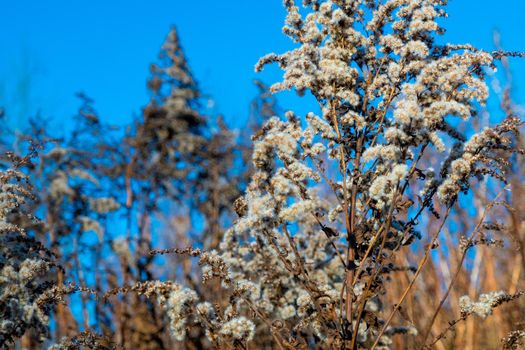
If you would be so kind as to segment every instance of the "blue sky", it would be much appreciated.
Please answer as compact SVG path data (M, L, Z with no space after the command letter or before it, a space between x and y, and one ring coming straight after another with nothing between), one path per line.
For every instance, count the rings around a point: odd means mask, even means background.
M269 52L282 52L292 47L290 41L280 33L285 13L280 0L235 0L213 1L152 0L148 1L124 0L16 0L3 3L0 20L0 105L5 106L10 116L18 119L16 125L23 126L26 115L33 115L39 110L42 115L62 119L73 115L78 105L73 93L83 91L95 99L97 109L106 120L120 124L127 122L149 100L145 86L149 64L155 60L159 49L171 25L177 25L190 64L205 93L213 97L217 110L224 114L231 125L241 125L248 112L248 103L255 93L252 80L257 77L271 83L279 77L276 67L257 76L252 69L259 57ZM503 46L508 50L525 50L525 34L521 18L525 10L525 0L450 0L446 39L450 42L461 43L468 42L485 49L492 49L492 33L495 28L501 33ZM516 101L525 102L525 87L518 82L525 77L525 60L512 59ZM281 104L286 108L293 107L302 114L309 107L291 94L281 96Z

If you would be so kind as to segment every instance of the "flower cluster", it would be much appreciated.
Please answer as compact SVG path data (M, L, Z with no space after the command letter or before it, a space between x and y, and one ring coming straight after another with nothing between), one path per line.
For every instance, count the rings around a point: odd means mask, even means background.
M28 178L15 163L13 168L0 172L0 344L6 344L23 335L27 330L32 329L36 335L43 338L48 332L48 310L47 305L40 305L37 301L52 285L52 271L55 264L51 253L39 242L28 234L20 223L20 218L27 217L33 218L31 214L19 208L27 208L27 202L34 198L31 187L28 183ZM34 218L30 221L37 222Z
M273 309L266 312L284 318L295 331L311 332L321 339L336 335L329 341L376 347L389 345L389 326L378 327L381 304L373 302L384 292L385 277L391 268L401 268L389 263L400 248L423 236L415 228L425 211L438 216L433 206L442 203L449 207L457 201L459 192L469 190L471 178L486 175L502 180L507 163L501 152L511 151L520 121L511 115L499 125L468 138L459 131L461 125L475 116L477 108L488 100L488 88L485 82L485 72L493 69L495 56L467 45L441 45L434 39L445 32L438 23L441 17L446 17L445 2L440 0L344 1L303 1L304 11L292 0L285 0L288 13L283 31L298 47L283 54L268 54L257 63L256 70L261 71L266 64L277 63L284 72L283 81L272 85L271 92L294 89L301 95L307 91L318 101L321 115L307 114L304 129L299 117L288 111L285 121L271 118L255 136L254 164L257 170L240 205L243 209L237 222L225 236L222 247L235 277L257 281L263 297L274 293L277 280L282 298L272 297ZM261 258L272 262L272 270L262 270L258 267ZM286 277L286 270L295 274L298 286ZM428 164L427 154L433 154L433 163ZM327 310L333 310L333 319L326 315ZM328 227L327 219L337 227ZM441 168L438 174L431 168Z
M459 302L461 310L462 315L466 315L475 314L481 318L485 318L493 313L493 309L505 302L507 302L517 298L522 294L514 295L510 295L502 291L498 291L485 294L481 294L478 301L472 301L469 296L465 295L460 298Z

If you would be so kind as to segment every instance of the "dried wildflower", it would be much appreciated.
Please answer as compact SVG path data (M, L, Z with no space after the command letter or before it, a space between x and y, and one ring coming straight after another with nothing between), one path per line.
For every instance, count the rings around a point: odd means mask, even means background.
M78 350L86 348L98 349L103 350L114 350L118 348L106 337L89 331L85 331L70 338L65 337L58 342L49 347L48 346L48 350Z
M354 331L349 336L353 346L365 346L366 338L359 330L374 326L370 317L365 320L352 307L362 307L381 294L384 282L379 276L388 273L384 260L394 256L401 245L410 244L420 235L413 227L425 210L438 217L432 200L436 197L449 207L457 200L458 194L469 189L471 177L483 174L502 180L505 162L496 152L512 150L512 134L517 132L518 119L510 117L494 128L488 129L466 140L446 121L454 116L465 123L474 116L477 106L486 102L488 94L484 71L491 69L495 58L488 53L466 46L459 50L448 50L433 39L444 32L438 23L446 14L443 1L398 1L376 2L364 1L304 1L304 14L293 1L285 1L288 16L283 32L297 44L297 48L280 55L272 53L262 58L255 67L258 72L267 64L276 63L284 72L282 81L272 85L271 91L295 89L300 95L307 91L315 97L323 114L307 114L304 128L291 112L286 115L287 120L271 119L262 129L256 140L255 165L257 169L243 202L249 210L233 227L229 249L252 236L275 251L266 253L268 258L277 254L276 269L288 269L306 281L308 293L298 297L298 326L310 322L316 333L329 333L330 326L321 318L319 306L305 300L316 296L325 282L333 290L342 272L310 274L302 262L315 265L316 256L309 256L308 243L301 244L311 224L321 226L326 212L330 221L342 225L336 231L346 232L345 241L335 240L347 248L331 252L325 249L324 254L340 264L339 269L357 266L358 272L347 272L346 283L337 297L332 297L330 303L345 304L335 309L344 311L349 325L341 324L341 328L350 327ZM439 176L432 169L421 171L421 161L432 148L445 155ZM319 186L313 176L290 176L289 165L307 160L323 180ZM389 346L390 340L385 335L388 322L381 332L368 334L376 337L374 346ZM314 196L318 186L332 189L332 200L325 202ZM367 281L368 293L352 293L358 284ZM447 148L447 136L457 139L458 146ZM250 262L255 262L262 249L254 247ZM286 237L286 226L295 227L293 239ZM418 213L407 221L401 216L411 212ZM423 197L421 201L412 194L419 192ZM437 169L439 157L430 165ZM248 273L241 263L238 268Z
M503 349L506 350L516 350L522 348L525 343L525 331L519 330L515 331L513 331L508 334L501 340L503 344Z
M445 33L441 26L446 0L303 0L303 9L293 0L283 1L287 12L283 32L297 45L287 53L266 55L256 65L257 71L274 62L283 70L283 79L267 89L259 82L260 96L251 110L265 119L253 136L253 150L244 152L242 160L251 159L250 165L237 166L235 136L219 118L203 116L203 99L174 29L170 32L160 54L160 62L151 66L150 100L137 124L125 130L126 138L111 142L103 137L106 131L85 95L74 132L67 141L55 140L34 175L43 189L35 204L29 203L31 192L23 183L28 177L16 169L0 174L0 315L0 344L29 333L46 334L49 310L56 324L55 349L114 348L106 338L89 331L71 335L92 325L126 348L149 349L172 348L174 339L187 348L390 349L395 335L417 336L420 324L391 325L402 304L438 242L439 230L432 238L417 269L400 252L437 226L430 216L445 219L454 214L460 193L469 191L473 179L489 177L504 181L510 154L515 151L519 120L510 111L500 124L465 138L462 131L470 127L489 96L485 77L503 53L490 54L468 45L442 45L436 36ZM288 111L281 117L271 93L291 89L314 96L319 110L300 116ZM496 292L481 295L479 302L461 297L462 320L475 313L484 319L495 307L519 296ZM394 295L388 281L399 282L396 274L407 271L413 279L389 315L385 314ZM478 244L495 245L502 242L479 233L475 240L450 239L465 251ZM79 290L81 312L67 310L75 302L67 296ZM54 254L44 249L33 237L46 237ZM27 217L28 212L45 214L45 224ZM153 249L153 244L174 242L174 249ZM522 334L510 334L505 343L517 344ZM522 218L513 212L518 239ZM501 225L482 225L482 230L501 230ZM55 257L67 268L54 271ZM93 241L85 231L96 231L100 239ZM87 269L85 263L94 259L98 269ZM44 132L38 131L39 139L52 139ZM125 236L117 224L125 219ZM62 284L71 279L77 284Z
M510 295L502 291L498 291L485 294L481 294L477 302L473 301L467 296L465 295L460 298L459 302L462 314L465 315L475 314L482 318L486 318L487 316L491 315L494 308L505 302L515 299L522 294L514 295Z
M174 283L155 281L150 281L137 284L131 289L150 298L155 296L157 301L166 313L170 322L170 330L173 337L178 340L183 340L186 334L186 327L188 319L192 314L197 300L197 294L193 290L186 288Z
M223 324L220 330L220 334L238 340L244 341L248 341L252 340L255 333L255 326L253 322L242 316L241 317L235 318Z
M31 330L41 339L45 337L48 331L49 313L48 305L43 305L38 303L39 298L52 286L53 281L51 273L55 264L51 253L39 242L27 234L23 228L13 222L20 217L32 217L30 213L25 212L28 202L33 198L31 186L27 182L27 177L16 165L11 169L0 172L0 314L0 344L5 345L11 343L17 338L21 337L26 331Z

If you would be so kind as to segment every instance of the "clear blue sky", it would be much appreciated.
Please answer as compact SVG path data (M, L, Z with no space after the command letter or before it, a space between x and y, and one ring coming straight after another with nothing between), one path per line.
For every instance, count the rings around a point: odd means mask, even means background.
M252 69L259 57L269 52L282 52L291 47L291 42L280 33L285 13L280 0L227 0L223 1L199 0L143 0L45 0L4 0L0 13L0 105L6 106L9 114L21 118L16 124L23 125L23 117L41 111L43 115L58 118L68 118L74 113L78 104L73 94L82 90L95 99L97 109L105 119L120 124L125 122L147 102L148 96L145 87L149 64L154 61L159 49L171 25L176 25L191 66L205 93L214 97L217 110L224 114L233 126L247 116L249 102L256 92L251 82L256 76ZM481 48L492 49L492 33L495 28L502 34L504 48L508 50L525 50L525 31L523 25L525 0L450 0L449 17L446 23L448 41L459 43L469 42ZM525 103L525 60L513 59L512 64L516 86L515 99ZM303 112L308 108L304 106L295 107L297 99L288 94L282 97L282 106ZM258 76L269 83L279 78L276 68Z

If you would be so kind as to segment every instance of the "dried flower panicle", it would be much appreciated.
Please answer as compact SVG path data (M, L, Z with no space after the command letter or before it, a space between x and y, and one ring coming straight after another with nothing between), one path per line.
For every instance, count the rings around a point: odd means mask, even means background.
M267 64L277 63L284 72L283 81L272 85L271 92L293 89L302 94L307 91L315 97L323 114L306 116L304 129L301 120L290 112L285 120L270 119L255 139L254 163L257 169L243 202L247 210L224 240L236 242L221 247L231 254L236 245L255 246L241 243L255 237L259 251L274 249L264 255L269 257L276 254L275 265L295 272L312 299L327 286L334 292L328 303L334 310L335 319L349 320L351 331L336 334L342 342L350 340L352 344L387 346L386 331L377 332L378 310L373 310L365 317L363 307L384 291L385 261L395 255L399 247L409 244L422 235L414 229L425 210L435 216L434 201L450 206L458 200L458 193L468 191L472 177L490 176L501 181L508 163L502 154L512 150L520 122L518 118L509 116L498 125L466 138L452 126L467 122L475 116L478 106L486 103L489 94L484 72L492 70L497 57L469 46L439 45L435 38L445 32L438 23L440 18L446 16L444 0L398 0L383 2L359 1L305 1L302 11L294 1L288 0L284 2L288 14L283 31L298 47L283 54L268 54L255 65L258 72ZM344 233L346 250L335 249L324 239L324 262L316 261L317 256L309 256L309 243L301 243L309 228L324 227L324 213L330 213L329 219L339 225L336 230ZM309 323L314 334L334 334L325 319L317 318L317 330L312 320L298 320L296 326ZM430 169L426 173L420 170L426 154L434 151L441 154L432 167L441 169L439 175ZM323 186L330 188L334 194L328 201L311 197ZM337 269L320 278L319 273L311 273L307 268L318 265ZM366 293L357 294L354 289L361 281L366 282ZM302 176L290 172L291 166L303 169ZM245 269L251 266L244 261L235 265L236 269ZM293 204L283 211L279 201L284 196L284 202ZM310 315L321 316L322 312L316 304ZM257 261L257 249L249 253L250 261ZM361 333L361 322L365 322L366 336ZM350 266L358 272L343 273ZM401 213L416 213L406 219ZM236 238L246 230L250 234ZM412 195L419 190L423 197ZM457 143L450 148L450 139Z
M495 308L503 303L511 301L523 295L522 292L512 295L509 294L502 291L497 291L485 294L481 294L478 301L472 301L469 296L464 295L460 298L459 302L461 310L462 315L466 315L475 314L481 318L485 318L492 314L494 308Z
M56 266L54 256L37 240L18 224L21 218L30 218L30 221L36 222L36 220L28 210L30 201L34 199L33 190L28 181L28 177L22 170L20 164L14 163L11 168L0 172L0 344L8 344L20 337L28 330L32 330L41 340L48 336L49 305L43 305L38 302L39 298L53 285L53 271ZM29 155L24 159L29 162Z

